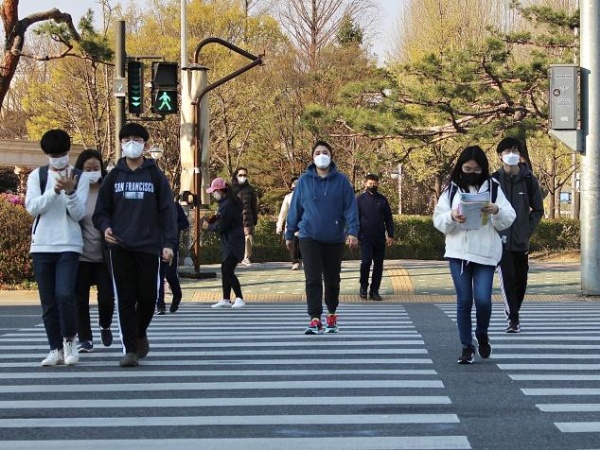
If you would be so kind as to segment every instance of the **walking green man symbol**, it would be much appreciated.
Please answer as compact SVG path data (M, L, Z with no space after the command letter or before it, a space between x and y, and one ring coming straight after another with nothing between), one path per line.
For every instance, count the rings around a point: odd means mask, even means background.
M171 98L168 93L167 91L163 91L162 95L158 98L161 102L158 108L160 110L166 110L168 111L174 108L172 106L171 103Z

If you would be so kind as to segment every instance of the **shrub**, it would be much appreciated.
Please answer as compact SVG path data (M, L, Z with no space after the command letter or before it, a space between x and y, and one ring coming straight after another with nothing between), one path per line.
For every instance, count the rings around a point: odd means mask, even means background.
M32 263L29 255L30 239L30 231L32 223L32 218L27 212L24 207L22 198L18 196L10 194L0 194L0 229L4 230L0 235L0 286L7 286L14 285L33 280L33 272Z

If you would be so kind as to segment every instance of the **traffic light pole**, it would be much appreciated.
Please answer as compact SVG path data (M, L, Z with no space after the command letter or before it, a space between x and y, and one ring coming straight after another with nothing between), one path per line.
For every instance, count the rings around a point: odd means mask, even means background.
M118 20L116 29L115 62L115 79L119 78L123 79L125 75L126 49L125 40L125 20ZM115 130L114 153L113 161L115 165L121 155L121 148L119 136L119 132L125 123L125 97L115 97Z
M193 111L191 144L194 164L193 194L195 194L195 226L194 249L196 257L194 263L195 273L199 274L200 236L200 204L209 204L209 199L206 193L209 181L208 163L210 158L209 107L207 93L256 66L262 64L262 55L256 56L222 39L213 37L201 41L195 49L193 62L195 66L201 68L200 92L192 93L190 105ZM251 62L228 75L210 84L207 83L206 68L199 66L199 58L202 48L211 43L216 43L222 45L239 54L251 60Z

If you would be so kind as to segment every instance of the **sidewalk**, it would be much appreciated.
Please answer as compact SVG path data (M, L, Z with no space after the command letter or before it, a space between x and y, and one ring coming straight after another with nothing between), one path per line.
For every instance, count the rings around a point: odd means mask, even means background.
M400 260L386 260L384 266L384 274L380 293L386 302L455 302L454 290L446 261ZM304 275L302 270L292 272L290 262L270 262L268 263L254 263L249 267L239 266L236 272L240 280L245 299L250 302L304 302ZM546 301L581 299L580 270L580 263L545 263L531 262L530 267L529 284L525 301ZM184 302L196 302L211 303L221 298L220 265L205 265L200 268L200 272L216 272L217 278L199 279L185 278L185 273L194 269L187 267L180 268ZM345 302L362 302L358 295L359 285L359 269L360 261L344 261L342 267L340 301ZM39 304L37 291L0 291L0 305L14 305ZM495 278L494 301L500 301L497 275Z

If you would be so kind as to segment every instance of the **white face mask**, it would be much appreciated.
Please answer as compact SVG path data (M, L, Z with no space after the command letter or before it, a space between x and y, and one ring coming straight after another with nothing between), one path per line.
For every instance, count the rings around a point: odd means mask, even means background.
M513 153L509 153L511 154L502 155L502 161L506 164L510 166L516 166L519 164L520 160L520 155Z
M144 149L145 143L141 142L130 141L122 145L122 152L123 156L131 159L135 159L139 158L142 154Z
M220 201L222 198L222 194L220 192L216 191L212 193L213 198L217 201Z
M66 155L58 158L48 157L50 165L54 168L58 170L61 170L65 168L69 163L69 156L68 154Z
M239 176L237 178L238 183L241 184L245 183L247 179L247 177Z
M85 172L86 175L90 183L90 184L94 184L98 182L101 177L101 172L99 171L93 171L89 172Z
M329 155L325 154L319 154L314 157L314 162L317 168L322 169L329 167L331 161L331 157Z

